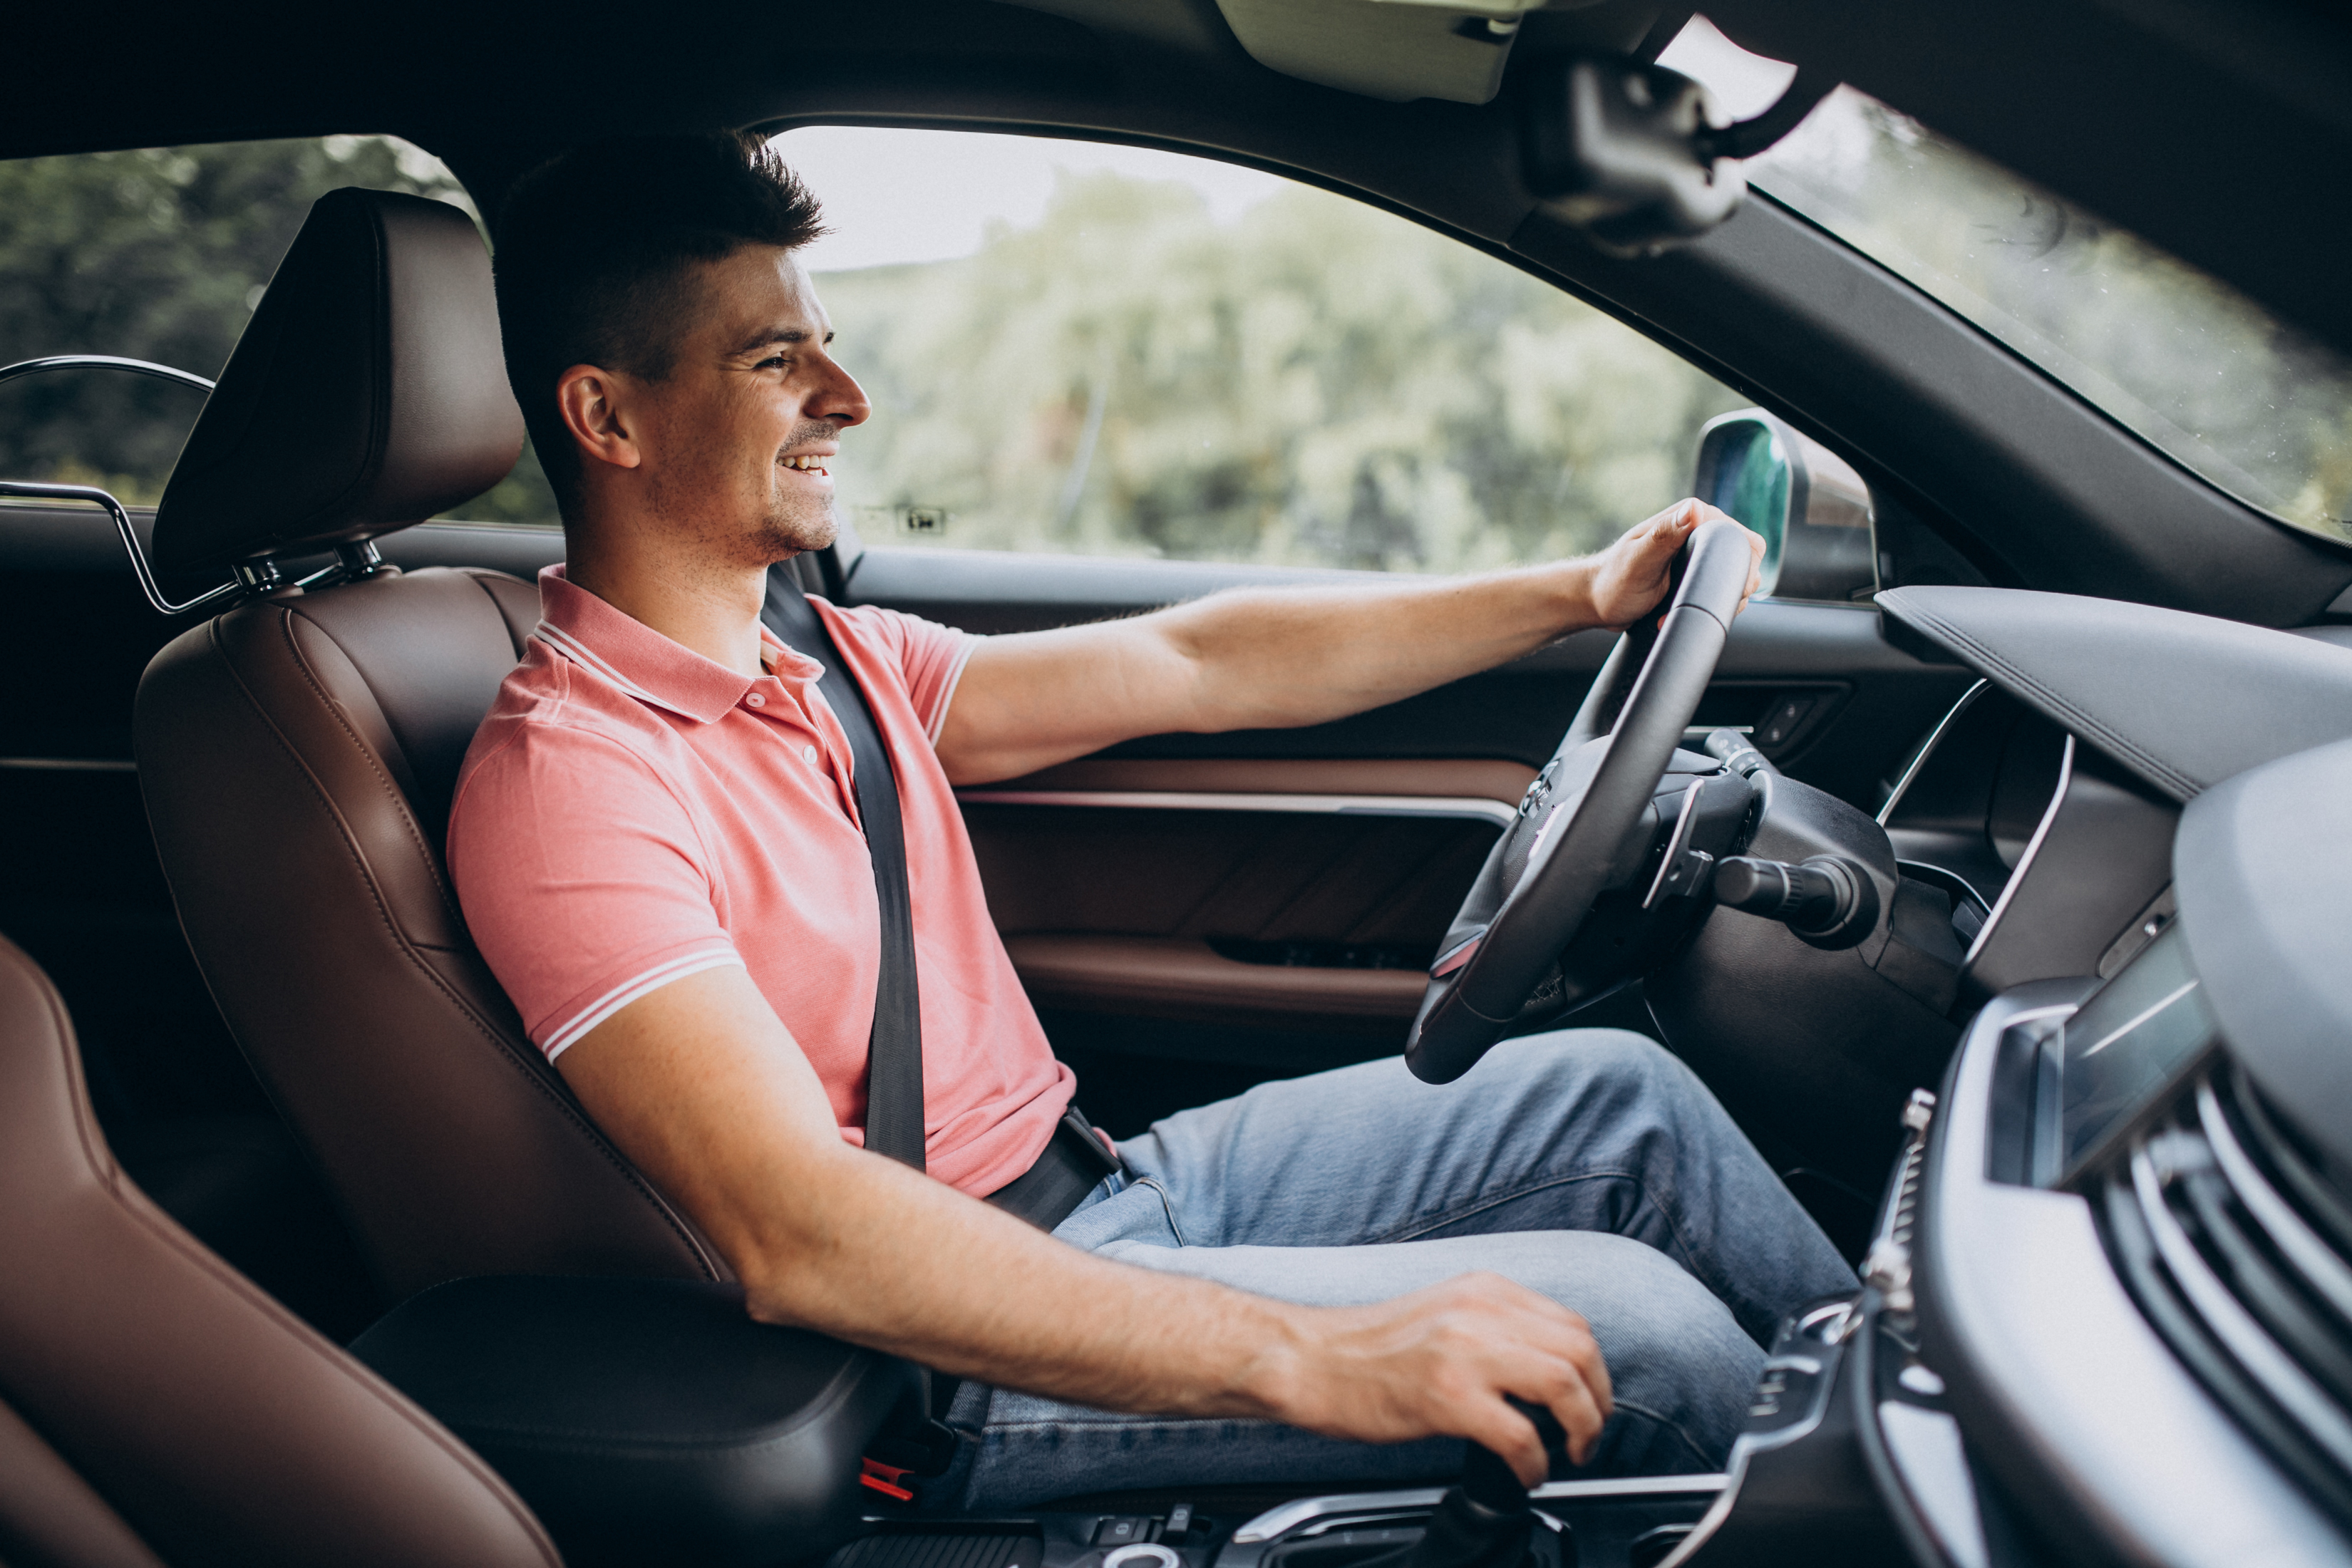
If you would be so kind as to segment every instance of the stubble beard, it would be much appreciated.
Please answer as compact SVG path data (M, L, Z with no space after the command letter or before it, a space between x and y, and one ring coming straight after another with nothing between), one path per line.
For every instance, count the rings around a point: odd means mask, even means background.
M766 565L833 544L839 532L834 496L829 489L821 496L793 494L779 455L772 468L767 512L753 535L755 547L763 553ZM839 426L829 421L817 421L794 429L786 446L796 446L811 440L831 440L838 435Z
M832 495L791 494L779 460L771 471L766 494L751 504L761 508L755 520L744 520L742 510L717 505L699 477L708 471L699 465L688 466L697 481L682 489L656 481L649 493L654 511L676 527L677 542L713 565L760 569L832 544L840 531ZM829 425L795 434L795 443L814 433L830 437L835 428Z
M809 551L822 550L833 544L839 534L838 521L832 499L795 500L780 494L772 494L770 510L752 537L752 545L768 565Z

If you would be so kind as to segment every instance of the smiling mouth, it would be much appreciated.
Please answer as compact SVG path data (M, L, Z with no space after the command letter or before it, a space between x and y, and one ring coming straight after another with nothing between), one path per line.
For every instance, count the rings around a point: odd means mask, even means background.
M829 467L830 457L822 455L803 455L800 456L786 456L779 460L782 467L830 478Z

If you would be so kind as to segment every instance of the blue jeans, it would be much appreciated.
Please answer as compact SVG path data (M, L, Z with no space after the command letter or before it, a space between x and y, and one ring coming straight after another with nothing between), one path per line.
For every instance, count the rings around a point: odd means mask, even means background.
M1106 1180L1054 1233L1060 1240L1118 1261L1307 1304L1373 1303L1472 1270L1492 1270L1554 1299L1588 1320L1611 1372L1616 1407L1585 1474L1669 1473L1718 1468L1738 1430L1776 1321L1810 1300L1854 1289L1853 1273L1695 1075L1650 1039L1620 1031L1578 1029L1505 1042L1454 1085L1427 1086L1393 1058L1258 1087L1234 1099L1173 1115L1118 1146L1129 1173ZM1245 1481L1408 1483L1459 1470L1463 1443L1449 1438L1372 1447L1260 1421L1118 1415L1007 1390L965 1384L949 1417L969 1438L954 1469L923 1489L925 1505L1001 1511L1084 1492Z

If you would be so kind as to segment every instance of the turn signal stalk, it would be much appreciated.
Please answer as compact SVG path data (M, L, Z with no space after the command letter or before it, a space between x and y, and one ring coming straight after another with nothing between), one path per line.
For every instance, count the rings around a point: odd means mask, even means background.
M1812 945L1832 948L1851 946L1865 938L1876 923L1877 900L1873 884L1862 869L1837 857L1821 855L1795 864L1750 857L1727 857L1717 867L1711 889L1717 903L1781 922Z

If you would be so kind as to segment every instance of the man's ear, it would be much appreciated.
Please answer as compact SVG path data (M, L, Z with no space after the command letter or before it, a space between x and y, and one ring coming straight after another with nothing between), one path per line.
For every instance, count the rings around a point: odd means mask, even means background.
M644 457L637 442L631 407L634 378L593 365L582 364L572 366L558 379L557 396L562 416L583 457L627 469L641 466Z

